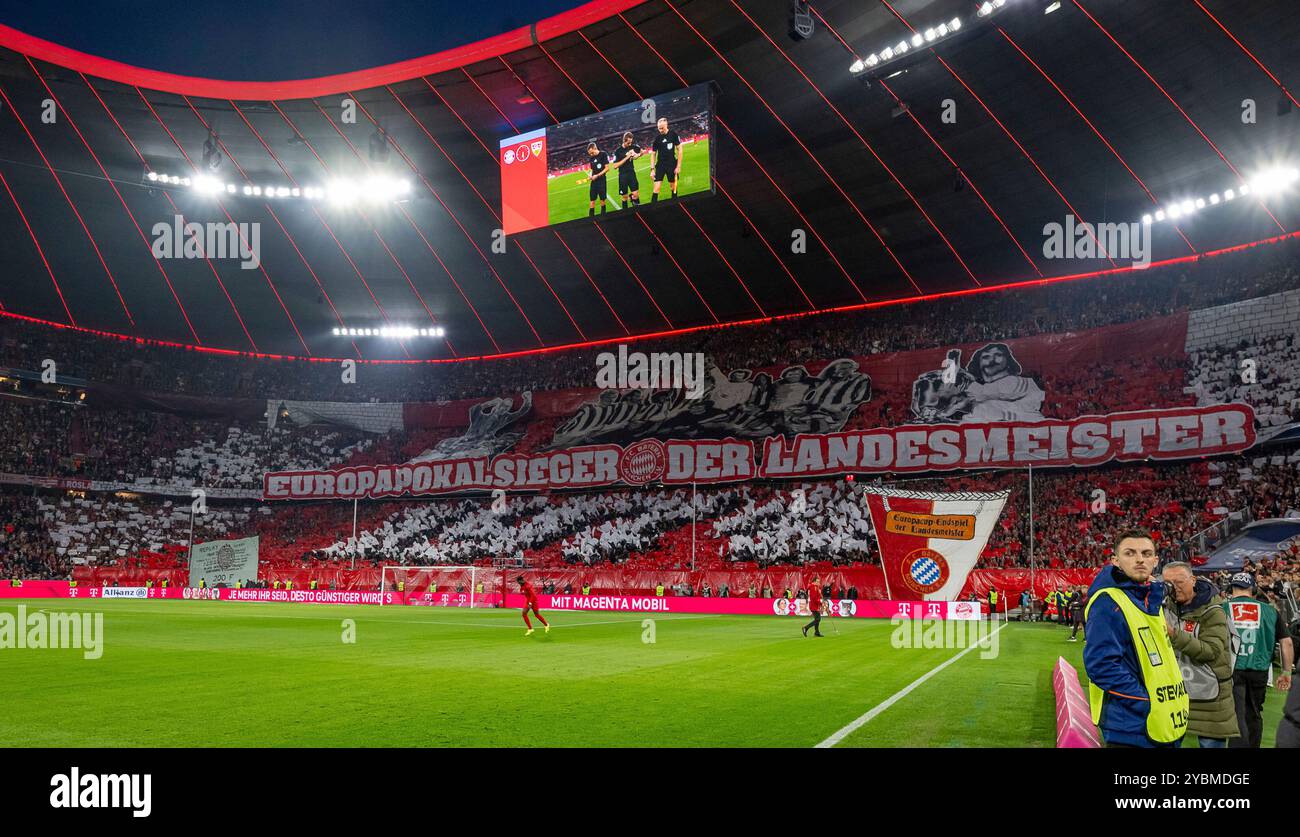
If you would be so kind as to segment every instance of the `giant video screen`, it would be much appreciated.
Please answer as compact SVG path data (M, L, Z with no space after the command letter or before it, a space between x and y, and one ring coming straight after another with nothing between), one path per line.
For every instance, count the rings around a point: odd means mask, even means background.
M509 234L601 215L632 211L713 190L714 86L704 83L500 140L503 229Z

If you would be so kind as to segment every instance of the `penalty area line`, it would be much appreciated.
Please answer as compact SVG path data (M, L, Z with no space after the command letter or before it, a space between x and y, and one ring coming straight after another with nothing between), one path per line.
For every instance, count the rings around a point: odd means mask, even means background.
M978 642L969 646L921 676L893 695L813 747L817 749L833 747L854 732L904 698L921 685L952 664L980 646ZM994 635L1004 629L1008 623L1004 622L989 636Z

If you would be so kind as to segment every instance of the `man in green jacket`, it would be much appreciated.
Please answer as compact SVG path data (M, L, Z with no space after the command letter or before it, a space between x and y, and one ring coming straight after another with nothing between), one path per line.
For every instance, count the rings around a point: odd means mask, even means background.
M1233 657L1229 624L1219 591L1206 579L1197 579L1186 562L1171 562L1164 567L1162 577L1171 588L1172 607L1168 612L1167 629L1181 669L1188 693L1190 709L1187 734L1197 734L1200 748L1225 748L1228 739L1239 737L1240 733L1236 715L1233 690Z
M1232 748L1260 748L1263 726L1262 714L1267 695L1269 675L1276 646L1281 643L1280 661L1283 666L1274 684L1281 691L1290 691L1294 661L1293 643L1277 610L1268 602L1252 597L1254 578L1248 573L1242 572L1233 575L1230 582L1230 596L1223 606L1240 639L1240 647L1235 661L1234 688L1236 708L1241 734L1232 744Z

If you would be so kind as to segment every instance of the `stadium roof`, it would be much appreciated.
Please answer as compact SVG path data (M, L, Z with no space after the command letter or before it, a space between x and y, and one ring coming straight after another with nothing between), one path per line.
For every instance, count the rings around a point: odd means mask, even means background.
M0 25L0 272L0 303L6 312L122 334L232 350L324 357L438 358L509 352L1113 269L1110 260L1045 258L1043 226L1073 215L1091 222L1133 222L1162 206L1235 188L1261 170L1300 161L1296 127L1300 105L1284 87L1300 23L1289 2L1063 0L1050 15L1047 0L1015 0L985 19L968 0L819 0L812 39L788 38L787 4L747 0L597 0L534 25L449 51L364 71L301 81L233 82L170 75L88 56ZM716 194L679 203L511 236L504 255L492 252L500 211L499 139L706 80L717 84ZM414 184L408 201L358 211L291 199L208 198L148 181L147 171L190 177L200 165L210 125L222 143L222 179L241 184L305 185L382 168ZM1251 196L1155 226L1155 260L1176 259L1291 233L1300 217L1294 197L1260 203ZM258 222L263 257L255 270L227 260L154 260L150 250L155 223L222 221ZM963 35L914 50L900 74L862 84L849 63L954 17L964 20ZM332 328L388 325L445 326L447 340L396 341L332 336ZM393 142L386 163L371 163L368 148L378 122ZM340 119L346 97L358 103L355 125ZM46 123L46 99L57 102L57 119ZM1242 118L1247 98L1255 102L1254 122ZM802 229L807 252L791 251Z

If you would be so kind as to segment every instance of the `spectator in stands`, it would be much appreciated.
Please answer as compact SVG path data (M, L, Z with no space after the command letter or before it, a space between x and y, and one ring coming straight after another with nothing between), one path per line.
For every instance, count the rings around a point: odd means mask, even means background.
M1228 739L1239 737L1232 687L1233 663L1228 620L1217 588L1206 579L1195 577L1189 564L1182 562L1170 562L1163 568L1162 577L1172 595L1166 627L1180 665L1190 701L1188 733L1198 736L1200 748L1225 748Z

